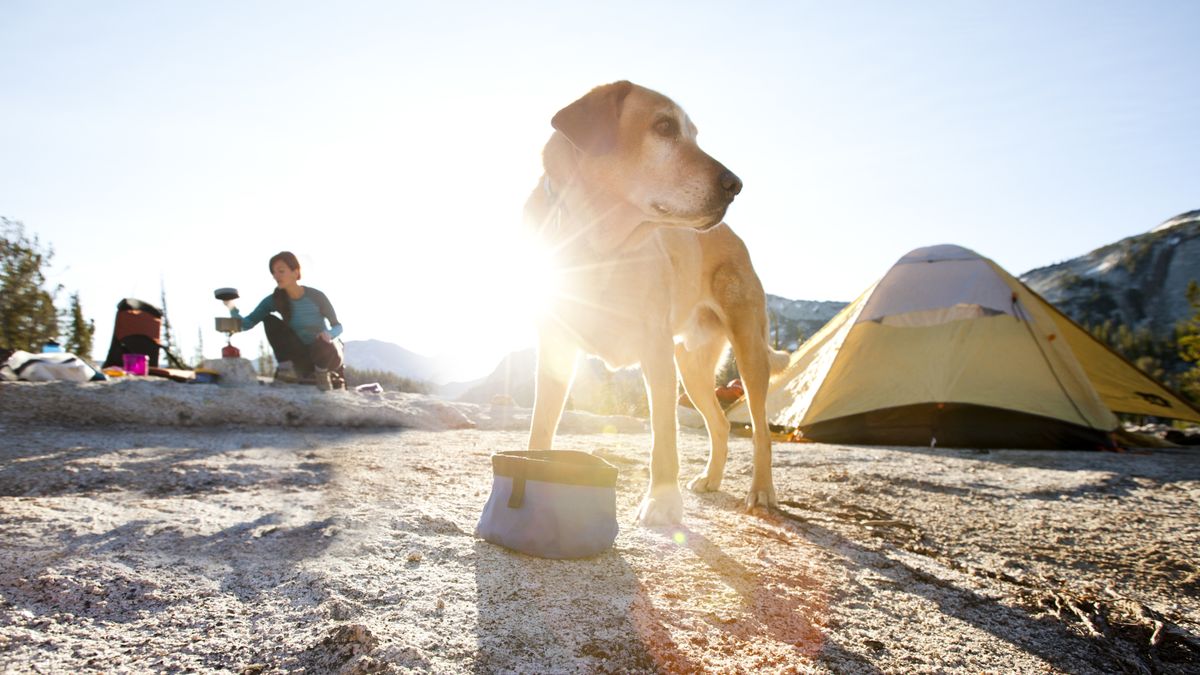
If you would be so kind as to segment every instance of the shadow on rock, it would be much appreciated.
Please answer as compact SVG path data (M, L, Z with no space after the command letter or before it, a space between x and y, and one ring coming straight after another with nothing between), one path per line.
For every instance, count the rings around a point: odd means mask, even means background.
M317 487L329 481L334 468L324 462L292 460L304 458L301 454L283 459L254 457L254 453L271 447L272 438L254 434L255 445L226 434L222 439L205 439L192 434L179 438L159 432L135 433L126 432L119 435L73 434L80 442L68 442L58 433L49 445L17 444L0 453L0 497L42 497L122 491L136 491L152 496L184 495L233 491L262 487L299 488ZM281 449L303 451L307 446L294 444ZM121 443L111 443L112 438L121 438Z
M807 520L798 514L781 511L783 518L776 523L798 534L816 545L841 552L848 566L868 569L888 579L891 586L919 596L935 605L941 613L962 621L1043 660L1052 667L1063 672L1085 672L1106 673L1118 669L1134 672L1187 672L1194 663L1192 654L1185 654L1181 664L1167 663L1157 654L1122 640L1118 634L1085 636L1070 630L1068 623L1050 616L1036 617L1020 607L1009 606L935 574L915 568L888 556L885 551L873 550L832 530ZM1030 595L1026 589L1017 589L1018 595ZM1185 636L1185 641L1196 642L1195 636ZM838 658L829 663L839 669Z
M620 553L614 549L594 558L579 560L548 560L523 555L483 541L476 541L474 557L478 614L476 672L647 672L696 670L695 664L679 661L668 638L664 642L642 616L644 600L637 577ZM577 628L585 625L593 628L585 633Z

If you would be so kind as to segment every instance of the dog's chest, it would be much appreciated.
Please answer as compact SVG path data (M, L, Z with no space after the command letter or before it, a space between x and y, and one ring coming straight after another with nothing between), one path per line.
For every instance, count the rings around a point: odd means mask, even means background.
M612 367L630 366L644 358L648 348L669 346L678 327L687 322L693 311L689 288L698 285L693 265L683 264L657 241L621 255L572 264L564 275L551 319L560 323L584 350L601 357Z

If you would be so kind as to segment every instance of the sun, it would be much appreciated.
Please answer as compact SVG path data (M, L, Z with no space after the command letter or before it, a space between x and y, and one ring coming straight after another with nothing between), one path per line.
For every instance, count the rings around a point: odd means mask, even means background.
M460 359L478 359L478 368L491 367L506 354L536 346L538 320L547 313L560 291L558 265L552 250L518 226L510 229L478 232L469 248L449 247L453 261L425 262L442 269L455 269L456 273L431 275L439 294L447 299L448 313L438 324L442 332L441 343L448 348L453 344L459 346Z
M505 272L510 293L510 308L514 317L526 320L532 325L550 309L554 300L561 293L560 283L561 271L554 250L532 235L523 233L512 238L509 251L500 257L507 261Z

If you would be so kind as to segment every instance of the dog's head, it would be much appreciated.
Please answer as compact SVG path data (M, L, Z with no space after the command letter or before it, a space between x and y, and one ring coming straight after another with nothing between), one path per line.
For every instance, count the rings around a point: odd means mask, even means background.
M644 222L706 230L721 222L729 205L742 188L740 179L719 162L700 149L696 141L697 129L681 107L662 94L624 81L598 87L561 110L552 118L552 126L576 148L575 180L583 182L587 190L620 200L640 213Z

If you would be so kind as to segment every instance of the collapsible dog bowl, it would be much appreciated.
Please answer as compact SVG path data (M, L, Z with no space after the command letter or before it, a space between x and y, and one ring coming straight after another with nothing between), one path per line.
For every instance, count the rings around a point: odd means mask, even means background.
M619 530L615 515L615 488L618 469L602 459L582 451L502 451L492 456L494 478L492 491L476 529L476 535L487 541L533 556L558 559L587 557L601 553L611 547Z

